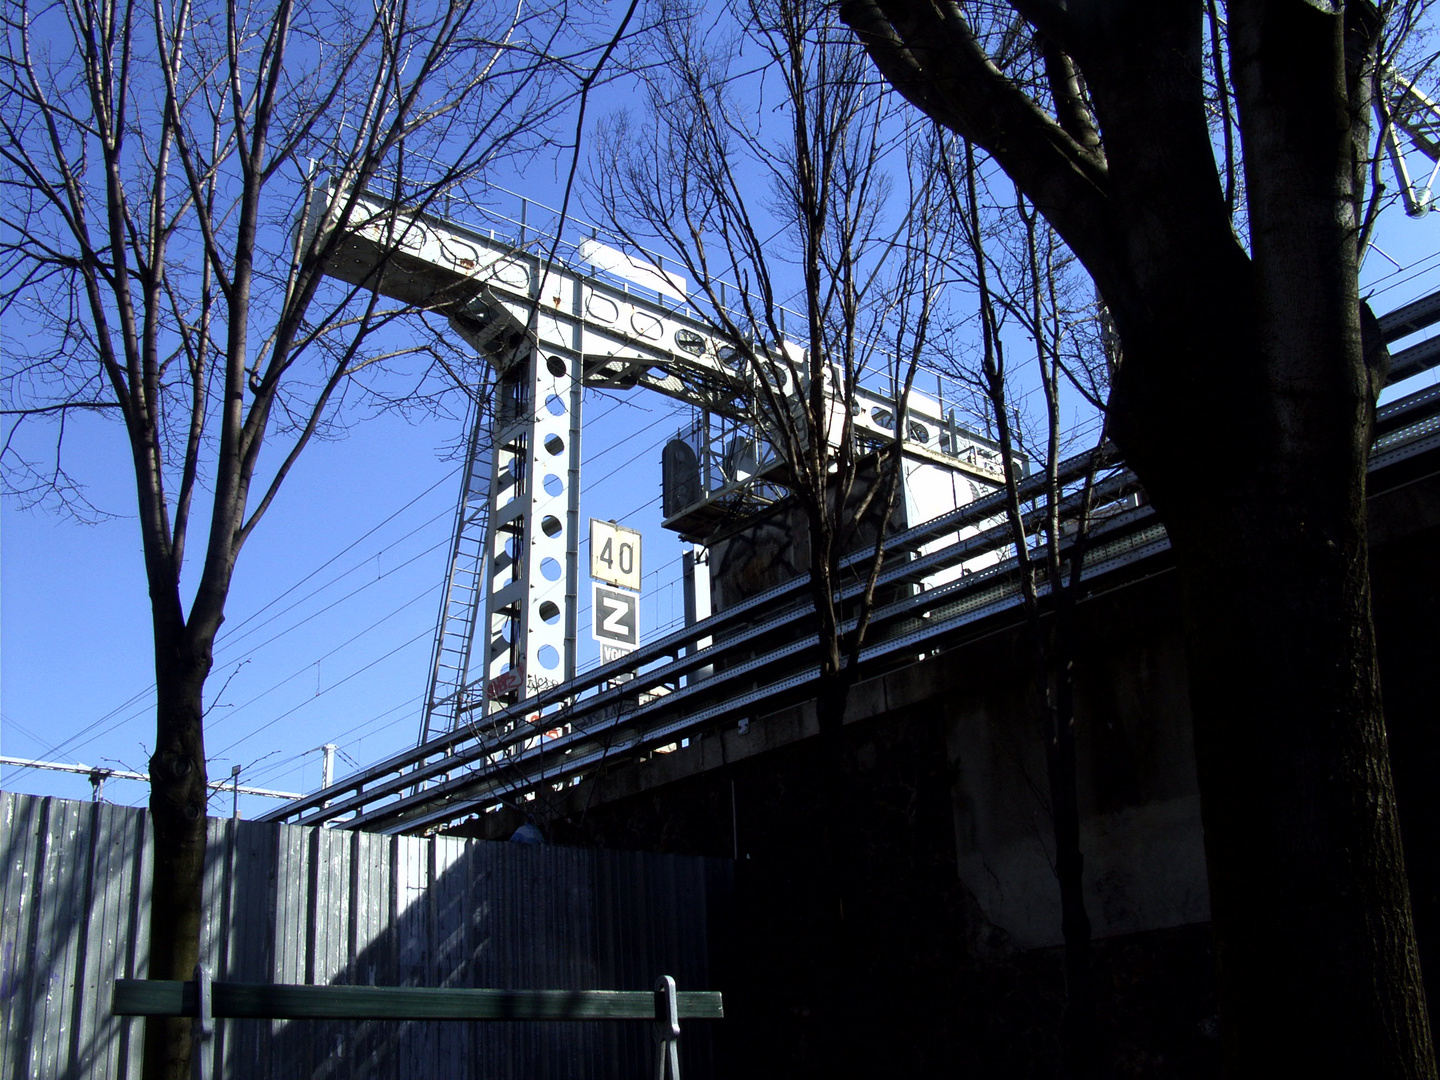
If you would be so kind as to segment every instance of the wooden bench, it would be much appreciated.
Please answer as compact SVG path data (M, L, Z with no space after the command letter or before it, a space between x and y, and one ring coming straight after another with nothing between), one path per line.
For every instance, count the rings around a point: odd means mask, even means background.
M453 989L335 985L259 984L215 982L199 967L194 981L117 979L115 985L111 1012L120 1016L185 1016L197 1019L197 1039L209 1038L215 1018L344 1020L537 1021L651 1020L655 1027L657 1080L679 1080L680 1020L717 1020L723 1018L722 994L712 991L678 991L672 976L661 976L653 991Z

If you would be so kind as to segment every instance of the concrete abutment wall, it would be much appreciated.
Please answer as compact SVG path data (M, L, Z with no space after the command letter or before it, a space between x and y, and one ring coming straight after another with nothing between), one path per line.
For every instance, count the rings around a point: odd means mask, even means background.
M895 1076L895 1049L902 1046L909 1075L1052 1076L1064 984L1041 734L1027 701L1022 637L1012 628L863 680L851 694L846 732L854 775L844 781L855 812L844 844L851 892L846 952L855 1003L901 998L849 1025L857 1072ZM1087 908L1094 927L1101 1010L1097 1023L1119 1075L1218 1076L1218 1042L1208 937L1208 895L1191 738L1180 598L1174 574L1161 572L1081 605L1077 658L1078 759ZM709 733L681 749L589 779L548 809L554 841L738 857L740 910L722 979L733 1020L726 1037L733 1065L756 1077L807 1071L826 1035L814 1016L829 990L813 977L834 941L820 940L816 913L826 902L816 852L832 823L821 818L823 774L813 705L802 703ZM1430 791L1440 761L1440 718L1431 670L1440 631L1440 578L1432 572L1440 541L1440 482L1422 475L1372 497L1372 581L1386 708L1420 944L1433 1004L1440 998L1440 801ZM477 823L501 836L517 822L504 814Z

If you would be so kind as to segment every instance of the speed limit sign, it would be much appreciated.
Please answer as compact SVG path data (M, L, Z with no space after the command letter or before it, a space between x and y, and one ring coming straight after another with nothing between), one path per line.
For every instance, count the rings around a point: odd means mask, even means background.
M594 579L637 592L641 589L641 537L639 532L613 523L591 518L590 526L591 575Z

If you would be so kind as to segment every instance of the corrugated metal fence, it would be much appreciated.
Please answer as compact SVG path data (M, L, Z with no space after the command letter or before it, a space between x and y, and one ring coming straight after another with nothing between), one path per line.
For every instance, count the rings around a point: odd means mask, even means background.
M708 989L709 929L729 897L731 867L717 860L434 838L398 837L212 818L209 833L202 956L218 981L576 989L649 989L659 974L674 974L682 989ZM147 813L137 809L0 792L0 911L0 1077L51 1080L138 1077L143 1023L109 1016L112 980L144 976L151 860ZM642 1023L220 1022L213 1048L216 1078L492 1078L629 1080L651 1074L650 1033ZM685 1066L697 1075L710 1075L707 1025L686 1026Z

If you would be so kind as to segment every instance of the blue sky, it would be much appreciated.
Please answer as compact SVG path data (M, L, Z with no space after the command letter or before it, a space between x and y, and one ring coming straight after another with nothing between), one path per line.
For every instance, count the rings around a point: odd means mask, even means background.
M320 784L320 744L339 744L341 774L415 742L459 483L455 447L464 437L458 415L407 418L385 414L356 424L347 437L310 446L266 518L242 551L207 693L207 746L212 780L241 765L243 783L293 791L311 791ZM153 735L151 653L147 600L123 434L115 425L92 416L71 423L67 452L97 506L116 516L93 526L49 513L0 506L0 754L144 771ZM587 396L582 471L582 517L611 518L642 532L645 545L642 632L648 637L683 619L679 539L659 527L660 449L687 417L666 398L633 394ZM1440 286L1440 214L1416 220L1388 211L1365 269L1379 314ZM0 787L86 799L91 789L85 777L5 767L0 770ZM562 164L541 161L528 175L506 179L536 198L559 202ZM104 793L112 801L139 805L148 796L144 784L111 780ZM597 659L589 634L588 589L581 588L581 668ZM274 803L246 796L241 811L253 817ZM228 795L212 803L212 813L229 813ZM1432 380L1427 374L1401 390Z
M245 783L297 792L318 786L320 754L305 751L333 741L353 760L371 761L415 740L459 485L454 447L465 427L459 419L380 417L356 424L347 437L308 448L276 503L242 552L208 690L207 742L212 780L241 764ZM153 720L149 704L151 645L137 524L129 507L122 433L110 425L94 420L67 434L92 498L116 518L87 526L61 515L4 507L0 518L3 746L5 755L145 770ZM659 527L660 448L683 420L667 399L634 395L588 396L582 516L612 517L642 531L645 539L642 624L648 633L684 617L678 578L681 542ZM88 797L85 777L4 768L5 788ZM112 781L104 794L115 802L143 802L144 784ZM588 634L588 597L582 589L580 664L596 659Z

